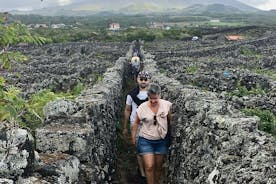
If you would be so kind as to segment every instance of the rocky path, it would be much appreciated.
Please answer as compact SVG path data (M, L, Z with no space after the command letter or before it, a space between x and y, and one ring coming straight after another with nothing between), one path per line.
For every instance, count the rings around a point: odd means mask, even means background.
M137 163L135 155L135 150L133 146L132 147L131 142L130 135L127 139L121 136L117 141L118 141L118 146L119 144L117 155L117 166L116 171L114 175L114 177L111 183L116 184L139 184L139 176L137 172Z
M123 111L122 113L122 118L121 125L117 130L117 166L116 171L113 177L112 184L139 184L139 176L137 170L138 167L136 158L135 147L131 144L131 140L130 131L127 137L122 136L122 129L121 129L123 121ZM131 90L135 85L135 84L132 80L128 80L126 86L124 90L124 99L122 99L123 106L124 104L125 106L125 101L127 94L127 92Z

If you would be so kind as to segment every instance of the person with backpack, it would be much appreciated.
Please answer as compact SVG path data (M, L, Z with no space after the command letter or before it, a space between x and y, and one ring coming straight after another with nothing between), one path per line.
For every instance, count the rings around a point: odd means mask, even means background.
M123 136L127 136L128 132L128 123L130 120L130 129L132 129L134 120L135 120L136 115L136 111L140 104L147 101L148 99L147 92L151 77L151 76L148 72L142 71L140 72L139 72L137 76L137 80L138 86L136 87L128 93L127 97L126 102L124 113ZM146 181L144 169L142 160L141 156L137 154L137 159L139 172L141 177L141 183L145 183Z
M140 59L137 54L138 53L134 52L130 62L131 73L134 78L134 81L136 81L137 74L138 74L141 68L141 63Z
M162 166L165 156L168 152L170 137L173 126L171 113L172 103L166 100L161 99L161 89L159 85L155 84L151 84L148 89L148 101L144 102L137 108L136 113L136 117L133 126L132 131L132 142L137 148L138 153L142 156L146 176L147 184L158 184L161 176ZM139 133L137 131L139 126L141 126ZM137 141L136 135L140 135L139 136Z

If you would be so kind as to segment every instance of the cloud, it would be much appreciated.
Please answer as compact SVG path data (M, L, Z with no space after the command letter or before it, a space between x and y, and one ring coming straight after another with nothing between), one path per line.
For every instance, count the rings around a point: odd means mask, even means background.
M62 6L67 5L73 2L70 0L58 0L58 4Z
M241 2L251 5L256 6L261 5L267 2L269 0L238 0Z
M69 4L73 1L71 0L34 0L0 0L0 10L5 10L20 9L22 10L42 8L54 6L61 6ZM75 1L77 0L73 0Z
M276 9L276 1L274 0L239 0L239 1L252 6L260 9L265 10Z
M274 0L269 0L263 4L259 5L258 8L264 10L269 10L273 9L276 10L276 1Z

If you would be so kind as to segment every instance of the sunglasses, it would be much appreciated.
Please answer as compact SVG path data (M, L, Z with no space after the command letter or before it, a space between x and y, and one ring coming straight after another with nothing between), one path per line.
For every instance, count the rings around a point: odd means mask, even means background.
M154 114L153 121L154 119L153 124L156 125L157 123L156 114L155 116Z
M141 82L142 81L147 81L149 79L145 78L141 77L143 78L139 78Z

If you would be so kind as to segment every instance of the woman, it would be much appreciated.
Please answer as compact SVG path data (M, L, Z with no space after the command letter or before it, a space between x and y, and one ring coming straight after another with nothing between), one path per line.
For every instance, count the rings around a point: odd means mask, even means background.
M148 101L141 104L136 111L137 115L132 129L132 143L136 146L136 136L138 125L142 123L137 144L138 153L142 156L145 169L146 176L148 184L158 184L160 178L163 160L164 160L164 156L168 153L168 136L166 136L168 132L168 121L172 130L172 122L171 111L172 103L168 101L161 99L161 88L155 84L151 84L148 90Z

